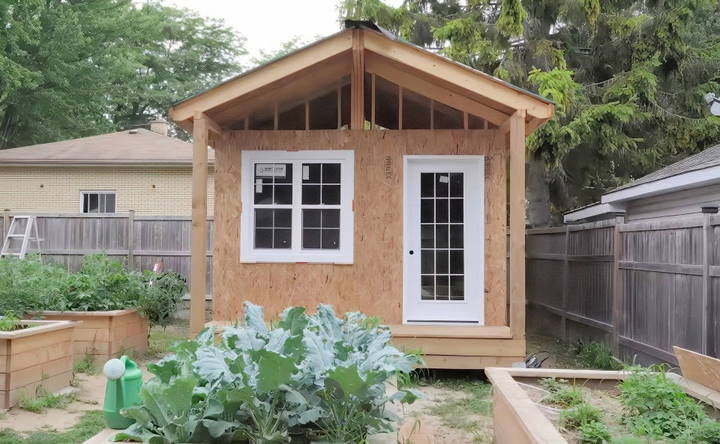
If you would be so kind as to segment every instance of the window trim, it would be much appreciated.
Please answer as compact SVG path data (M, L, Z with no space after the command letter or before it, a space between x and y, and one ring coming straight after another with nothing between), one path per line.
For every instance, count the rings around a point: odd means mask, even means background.
M316 150L294 151L266 150L259 151L247 150L241 152L241 207L240 230L240 263L295 263L302 262L313 263L352 264L354 249L354 150ZM341 163L340 232L340 246L339 250L302 250L302 209L308 207L301 204L302 168L298 166L304 162L331 163ZM254 212L255 207L253 191L254 167L255 163L293 163L292 245L292 249L254 249L253 235L255 227ZM313 205L311 207L322 208L322 205Z
M116 190L80 190L80 214L117 214L117 194ZM114 212L98 212L97 213L89 212L85 213L84 208L85 196L90 194L105 195L113 194L115 199L114 206Z

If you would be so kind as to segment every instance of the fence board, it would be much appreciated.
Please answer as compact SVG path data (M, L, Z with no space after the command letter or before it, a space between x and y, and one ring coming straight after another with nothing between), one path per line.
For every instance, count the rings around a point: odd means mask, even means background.
M636 354L656 360L674 362L671 346L675 345L720 357L720 317L710 315L720 304L720 217L707 215L703 218L693 217L665 222L622 223L622 220L573 225L563 231L559 229L527 230L528 244L534 247L528 251L527 272L527 298L529 303L542 308L533 312L542 314L544 308L554 320L559 315L562 326L568 320L599 332L608 332L616 352L628 358ZM568 339L584 329L568 329ZM568 245L566 254L560 247L565 240ZM568 263L568 273L562 271L562 263ZM562 288L566 288L565 304L562 297ZM538 319L538 325L548 324ZM529 324L537 321L530 317Z

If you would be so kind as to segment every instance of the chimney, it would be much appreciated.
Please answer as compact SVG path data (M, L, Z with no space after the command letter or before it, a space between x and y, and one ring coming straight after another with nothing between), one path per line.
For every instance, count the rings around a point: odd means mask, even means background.
M166 136L168 135L168 129L169 125L168 122L161 118L150 121L150 130L161 135Z

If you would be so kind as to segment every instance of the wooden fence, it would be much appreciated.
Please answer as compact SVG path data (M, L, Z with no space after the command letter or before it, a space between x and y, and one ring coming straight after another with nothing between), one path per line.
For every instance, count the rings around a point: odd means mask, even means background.
M554 228L527 230L527 298L529 306L528 325L531 330L542 330L568 339L593 338L606 340L621 357L647 363L654 361L677 362L672 353L672 346L676 345L720 357L720 250L720 216L706 215L667 222L640 222L624 224L622 219Z
M83 256L103 252L112 257L126 259L129 268L136 270L150 270L156 262L163 261L165 270L178 272L189 278L190 274L190 241L191 217L155 216L136 216L133 211L122 214L36 214L43 259L47 261L65 266L68 270L75 271L80 267ZM207 294L212 295L212 268L213 218L208 219L208 247ZM4 212L0 214L0 234L5 238L13 213Z

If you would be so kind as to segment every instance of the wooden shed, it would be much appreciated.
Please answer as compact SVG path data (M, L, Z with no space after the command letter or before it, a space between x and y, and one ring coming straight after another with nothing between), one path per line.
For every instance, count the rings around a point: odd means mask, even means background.
M331 304L337 312L358 311L377 316L391 326L396 344L424 352L428 368L477 368L509 364L525 356L525 137L553 116L554 105L546 99L398 39L370 22L348 22L345 30L178 103L171 110L171 117L193 132L194 141L191 306L191 330L198 331L204 323L207 253L206 197L208 144L215 149L215 195L213 267L213 320L223 322L239 319L245 299L264 306L271 317L290 305L302 305L311 310L321 303Z

